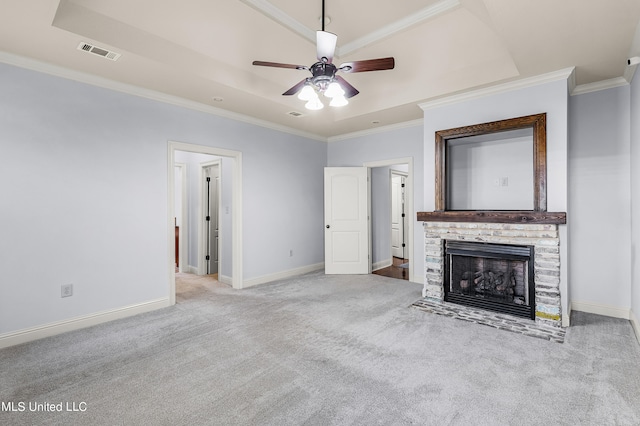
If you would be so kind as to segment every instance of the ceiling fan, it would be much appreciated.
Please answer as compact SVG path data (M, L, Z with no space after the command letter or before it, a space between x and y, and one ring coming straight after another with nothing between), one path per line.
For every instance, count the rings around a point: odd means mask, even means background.
M253 61L252 65L272 67L287 68L310 71L312 74L282 94L288 96L298 93L298 98L307 102L305 107L314 111L324 107L318 96L321 93L331 99L330 106L343 106L349 103L347 99L356 95L360 92L343 78L335 73L339 71L347 73L362 72L394 69L395 61L393 57L356 61L344 63L337 67L332 63L336 47L337 35L325 31L325 7L324 0L322 0L322 30L316 32L316 45L318 61L309 67L302 65L285 64L281 63L260 61Z

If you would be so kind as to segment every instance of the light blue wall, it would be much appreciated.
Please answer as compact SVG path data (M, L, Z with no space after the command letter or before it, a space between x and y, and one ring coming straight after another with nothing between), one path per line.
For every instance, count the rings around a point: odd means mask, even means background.
M0 63L0 147L4 161L0 171L0 192L3 196L3 207L0 211L0 268L4 271L0 286L0 334L43 325L168 297L167 194L168 140L241 151L243 155L243 236L244 278L249 279L323 262L323 168L327 162L326 143L15 67ZM74 283L74 296L60 298L60 285ZM289 248L296 254L289 258Z
M414 281L422 283L424 279L424 237L422 223L416 221L416 212L421 211L424 204L424 178L424 169L423 165L424 157L424 141L422 125L417 125L404 128L391 130L329 143L328 148L328 166L336 167L343 166L363 166L363 163L409 157L413 158L414 185L413 192L414 211L407 213L409 220L414 221L414 244L410 267L414 270Z
M573 302L615 307L628 310L630 306L631 282L630 251L631 243L630 190L630 86L624 86L570 97L569 182L569 203L571 225L569 235L571 243L570 258L571 293Z
M548 113L548 210L567 211L571 232L563 245L577 250L571 258L571 291L583 302L606 303L640 312L640 258L637 247L640 237L637 213L640 209L640 148L640 82L637 77L630 87L577 96L569 104L565 80L425 111L424 124L326 143L14 67L0 64L0 148L5 160L0 168L0 192L4 197L1 211L0 266L4 271L0 286L0 335L168 297L167 256L167 141L176 141L238 151L243 153L243 235L244 279L252 279L323 262L323 166L361 166L366 162L412 157L414 162L414 211L408 214L414 222L414 246L412 267L419 282L425 273L422 223L415 221L415 212L434 210L434 131L443 129L541 112ZM576 269L592 269L596 259L586 249L584 233L578 232L587 222L599 222L605 216L622 215L610 228L614 242L631 247L631 254L604 255L619 267L619 280L602 277L589 282ZM60 285L74 283L74 297L60 299ZM590 211L608 203L615 207L591 218ZM567 122L571 127L570 157L567 153ZM589 174L589 161L596 170L597 174ZM623 217L630 207L634 216ZM567 197L567 173L571 180Z
M636 320L640 319L640 71L636 70L635 78L632 81L630 89L630 154L631 196L631 279L631 308Z
M447 198L448 208L452 210L533 210L534 206L533 196L534 180L533 165L533 131L529 136L513 138L500 137L495 140L484 140L480 143L470 143L448 144L447 159L447 180L448 194ZM502 179L506 179L506 185L501 184Z

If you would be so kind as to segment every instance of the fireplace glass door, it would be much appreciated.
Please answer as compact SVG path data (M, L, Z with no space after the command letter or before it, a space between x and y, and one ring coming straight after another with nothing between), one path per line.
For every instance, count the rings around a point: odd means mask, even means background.
M445 301L533 319L535 318L535 304L533 270L533 247L456 241L446 241L445 288Z

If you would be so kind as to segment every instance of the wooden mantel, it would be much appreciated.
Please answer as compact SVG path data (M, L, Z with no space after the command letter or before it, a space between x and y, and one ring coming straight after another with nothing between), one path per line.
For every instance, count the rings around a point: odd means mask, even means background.
M536 224L566 224L566 212L517 211L436 211L432 212L417 212L417 220L425 222L457 222L480 223L503 223Z

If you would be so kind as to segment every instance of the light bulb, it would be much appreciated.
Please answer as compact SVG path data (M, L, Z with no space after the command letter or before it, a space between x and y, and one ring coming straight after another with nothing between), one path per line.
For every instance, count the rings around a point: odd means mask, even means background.
M340 95L332 98L331 103L330 101L330 106L335 107L339 107L344 106L348 104L348 100L342 95Z
M318 97L315 97L315 98L308 101L305 105L306 108L310 110L319 110L323 108L324 106L322 102L320 101Z
M324 93L325 96L331 98L338 96L344 96L345 92L340 85L340 84L334 81L330 83Z
M305 85L298 95L298 99L306 101L308 101L314 98L317 98L317 94L313 88L309 85Z

